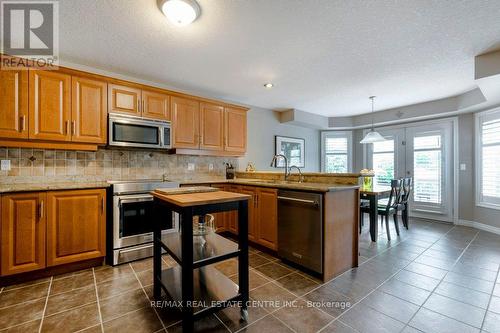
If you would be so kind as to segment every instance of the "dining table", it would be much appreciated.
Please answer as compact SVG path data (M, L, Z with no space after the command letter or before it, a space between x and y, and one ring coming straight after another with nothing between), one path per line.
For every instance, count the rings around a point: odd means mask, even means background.
M391 192L391 186L373 186L371 187L360 187L360 199L363 199L369 201L369 206L370 234L372 242L376 242L378 235L378 200L389 197Z

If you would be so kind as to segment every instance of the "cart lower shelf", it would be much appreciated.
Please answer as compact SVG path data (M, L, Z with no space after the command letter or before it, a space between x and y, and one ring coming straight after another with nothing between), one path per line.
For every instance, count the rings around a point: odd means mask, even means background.
M193 309L194 315L201 315L202 313L211 309L214 310L226 307L223 302L239 301L240 297L238 285L214 267L210 266L204 266L193 271L194 291L194 296ZM162 269L160 283L162 287L172 299L173 302L181 308L187 305L182 303L182 270L181 266L177 266L163 270Z

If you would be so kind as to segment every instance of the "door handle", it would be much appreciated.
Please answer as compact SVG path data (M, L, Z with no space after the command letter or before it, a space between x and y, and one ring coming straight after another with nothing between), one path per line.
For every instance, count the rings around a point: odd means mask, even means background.
M27 116L24 115L20 116L20 132L22 132L26 130L25 123L26 117Z
M141 113L141 102L138 98L137 103L137 107L138 113Z
M150 244L148 245L147 245L139 247L128 249L123 250L119 250L119 253L122 254L128 253L131 252L138 251L151 248L154 246Z
M101 199L101 214L104 214L104 195Z
M75 135L76 133L76 122L74 119L72 122L72 135Z
M142 100L142 107L141 105L142 112L145 112L145 102L146 101Z
M44 201L42 201L44 200L40 201L39 208L39 219L42 219L44 215Z
M276 197L280 200L292 201L297 202L310 204L315 205L319 205L319 203L317 201L309 200L294 198L280 196Z
M67 120L65 126L66 124L66 130L65 134L69 134L69 130L70 122L68 121Z

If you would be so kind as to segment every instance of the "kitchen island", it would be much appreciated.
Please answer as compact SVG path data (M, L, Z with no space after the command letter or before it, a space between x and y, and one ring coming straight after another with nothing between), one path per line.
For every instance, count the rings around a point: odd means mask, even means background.
M246 173L239 175L247 177L230 180L211 179L199 180L179 181L182 185L203 184L212 186L227 191L250 195L248 223L248 238L251 243L267 249L286 261L314 273L325 282L329 280L351 268L358 266L358 254L359 188L356 174L349 174L339 183L334 183L323 174L315 174L308 179L306 173L305 182L300 182L293 180L284 181L279 173L260 173L250 174ZM283 210L289 210L279 198L282 191L303 193L307 195L320 195L313 205L320 212L316 215L305 213L303 220L292 219L287 224L287 219L280 218L279 207ZM238 218L234 212L216 213L216 223L220 232L238 235ZM279 232L290 225L292 229L302 225L309 226L296 232L294 245L301 245L302 252L293 249L286 251L291 255L285 255L283 249L279 246L287 243ZM307 258L313 254L319 258L321 265L320 269L308 267ZM310 252L312 248L319 246L319 250ZM303 207L307 213L309 208Z
M216 234L210 233L196 237L196 243L193 237L193 216L202 217L210 213L236 209L239 215L239 228L245 233L247 226L248 195L225 192L224 191L187 193L178 194L178 191L157 189L152 193L155 205L154 212L155 225L154 232L154 286L153 291L155 300L161 301L161 289L167 292L170 298L178 304L182 311L182 324L184 332L192 332L194 328L193 320L202 316L216 312L233 304L241 304L242 319L248 320L247 304L249 300L248 238L240 233L237 244ZM235 257L238 257L238 286L226 276L209 265ZM162 235L162 222L171 219L174 212L179 213L180 227L178 232ZM162 248L167 251L179 265L162 270Z

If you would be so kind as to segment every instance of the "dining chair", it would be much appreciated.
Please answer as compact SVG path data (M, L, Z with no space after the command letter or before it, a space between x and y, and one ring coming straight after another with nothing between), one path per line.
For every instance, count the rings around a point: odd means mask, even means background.
M410 177L406 178L402 178L402 185L401 196L400 201L397 207L397 210L402 212L401 213L402 219L404 227L408 230L409 226L408 216L409 210L409 200L411 192L413 181L414 180Z
M382 220L381 221L382 225L385 217L387 238L390 242L391 239L389 225L389 218L392 214L394 220L394 224L398 237L400 233L399 228L399 222L397 216L398 208L401 201L402 189L402 185L403 181L400 179L392 179L391 182L391 190L388 200L383 202L379 201L377 208L377 214L381 216ZM370 207L366 205L360 205L360 229L362 224L363 218L364 213L370 213Z

